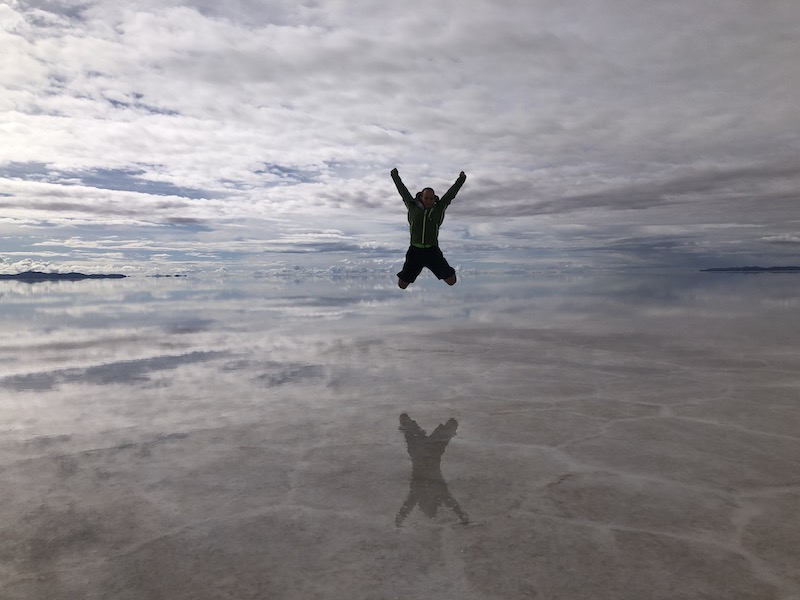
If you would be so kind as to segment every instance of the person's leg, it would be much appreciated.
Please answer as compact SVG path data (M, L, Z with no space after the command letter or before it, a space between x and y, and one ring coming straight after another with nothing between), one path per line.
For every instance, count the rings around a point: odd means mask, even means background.
M397 274L398 278L398 286L402 289L406 289L410 284L414 282L420 273L424 265L424 261L420 254L419 249L411 245L406 254L405 261L402 270Z
M431 252L428 264L426 266L435 274L437 278L443 280L450 286L455 285L456 281L457 281L456 272L449 264L438 247L430 248Z

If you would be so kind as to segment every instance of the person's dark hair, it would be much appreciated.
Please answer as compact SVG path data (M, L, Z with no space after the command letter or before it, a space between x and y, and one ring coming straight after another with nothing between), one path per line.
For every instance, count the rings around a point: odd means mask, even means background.
M434 194L435 201L438 201L439 199L438 195L436 195L434 189L430 187L425 187L420 191L416 194L415 198L422 200L421 199L425 190L431 190Z

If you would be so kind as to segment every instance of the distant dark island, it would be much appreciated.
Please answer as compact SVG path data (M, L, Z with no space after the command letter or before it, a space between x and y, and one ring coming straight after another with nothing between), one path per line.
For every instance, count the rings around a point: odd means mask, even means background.
M64 273L48 273L36 271L28 271L16 274L0 274L0 280L14 280L26 282L57 281L76 281L88 279L119 279L127 277L123 274L85 274L76 272Z
M735 267L717 268L701 269L702 272L717 272L740 273L800 273L800 266L777 266L771 267L749 266L743 267Z

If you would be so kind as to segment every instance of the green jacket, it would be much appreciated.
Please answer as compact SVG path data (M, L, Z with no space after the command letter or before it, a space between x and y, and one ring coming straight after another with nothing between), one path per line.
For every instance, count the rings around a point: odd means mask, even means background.
M445 211L460 189L466 178L460 176L445 194L429 209L425 209L421 202L421 193L418 193L416 198L411 195L399 176L393 174L392 178L408 210L408 220L411 238L411 244L418 247L438 246L438 231L443 221Z

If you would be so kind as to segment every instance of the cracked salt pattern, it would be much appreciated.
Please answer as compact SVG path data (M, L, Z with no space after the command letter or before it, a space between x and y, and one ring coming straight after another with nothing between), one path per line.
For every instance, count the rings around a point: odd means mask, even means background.
M423 279L410 294L373 280L307 282L187 280L62 283L44 288L0 285L0 598L16 599L381 598L713 599L796 600L800 597L800 365L796 276L714 277L706 274L541 275L521 282L464 277L454 289Z

